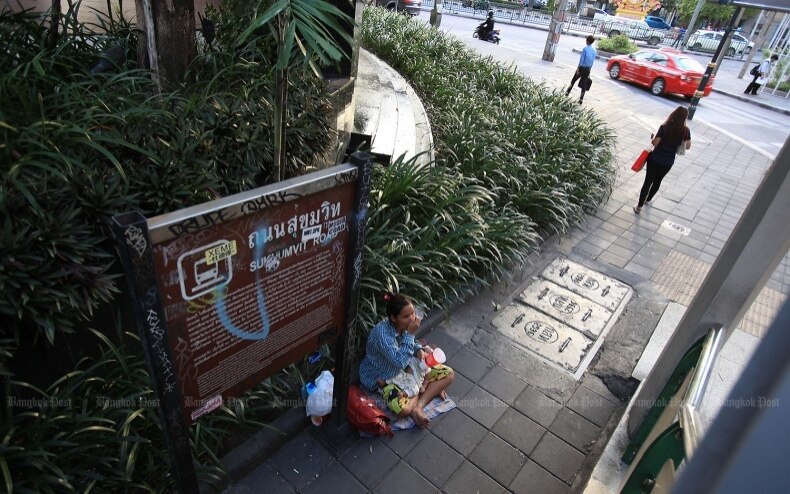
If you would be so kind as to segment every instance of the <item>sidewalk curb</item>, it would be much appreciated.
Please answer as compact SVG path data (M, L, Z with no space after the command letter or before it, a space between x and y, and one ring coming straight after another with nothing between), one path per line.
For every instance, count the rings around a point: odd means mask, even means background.
M767 103L735 93L715 88L712 88L713 91L748 103L757 106L780 113L787 115L790 115L790 110L775 107Z
M259 431L221 458L220 462L226 474L218 485L214 485L203 482L200 483L200 494L215 494L226 490L233 480L239 478L253 470L266 459L274 454L283 445L289 441L309 425L303 407L293 407L278 417L270 424Z
M764 102L735 93L713 87L712 91L721 94L728 96L753 105L779 113L790 115L790 110L782 109ZM596 54L596 59L607 61L612 57L608 57ZM574 48L571 50L575 53L581 53L581 50Z

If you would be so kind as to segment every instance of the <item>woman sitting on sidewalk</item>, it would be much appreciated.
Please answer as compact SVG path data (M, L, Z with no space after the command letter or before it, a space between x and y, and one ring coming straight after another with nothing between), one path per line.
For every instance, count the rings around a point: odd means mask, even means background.
M385 297L388 317L376 325L369 334L366 346L366 354L360 365L359 371L361 384L368 391L386 392L385 400L389 408L400 417L411 416L417 425L424 427L430 422L422 410L436 396L446 397L445 390L454 379L454 374L451 368L440 364L434 366L425 376L418 390L406 390L398 385L399 379L405 372L413 356L421 360L425 357L425 353L415 339L414 335L420 327L421 320L416 317L414 307L410 299L404 295L387 293Z

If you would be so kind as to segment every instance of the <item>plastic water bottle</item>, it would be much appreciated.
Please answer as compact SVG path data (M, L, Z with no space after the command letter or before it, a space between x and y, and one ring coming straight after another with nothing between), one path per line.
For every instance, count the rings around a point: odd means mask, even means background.
M302 389L302 400L306 400L308 396L314 392L316 388L315 384L311 382L307 382Z

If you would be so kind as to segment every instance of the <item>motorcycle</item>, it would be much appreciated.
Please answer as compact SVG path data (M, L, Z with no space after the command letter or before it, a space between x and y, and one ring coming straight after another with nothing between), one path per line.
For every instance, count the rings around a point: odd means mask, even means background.
M478 38L492 43L499 44L500 40L500 30L496 29L490 31L485 39L483 39L482 34L482 25L479 25L473 33L473 38Z

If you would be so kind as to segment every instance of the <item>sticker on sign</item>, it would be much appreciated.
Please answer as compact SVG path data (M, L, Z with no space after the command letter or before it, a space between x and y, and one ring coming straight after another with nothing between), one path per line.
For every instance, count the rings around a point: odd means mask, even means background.
M230 241L207 250L206 249L205 256L206 264L212 265L223 259L227 258L238 253L237 249L236 240L232 240Z

